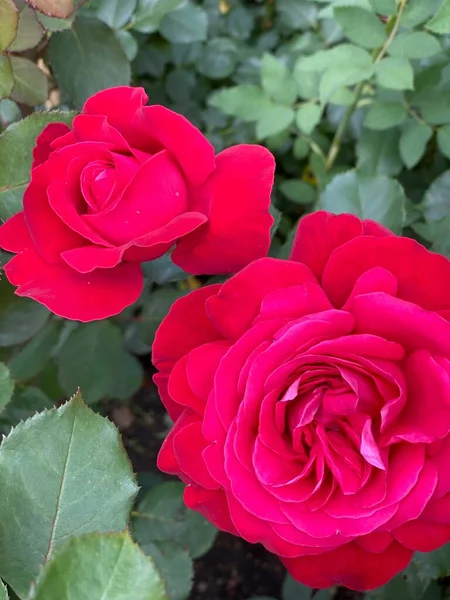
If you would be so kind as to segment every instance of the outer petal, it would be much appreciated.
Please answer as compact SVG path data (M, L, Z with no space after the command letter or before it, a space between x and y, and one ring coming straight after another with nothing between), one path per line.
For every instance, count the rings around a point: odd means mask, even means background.
M43 304L56 314L65 318L87 322L94 320L107 318L119 313L125 308L137 300L142 290L143 279L140 266L124 263L113 269L104 270L100 269L88 275L79 274L63 264L49 265L34 250L29 249L16 256L6 265L4 270L10 282L18 287L16 295L30 297Z
M33 247L33 244L27 227L25 222L23 210L9 218L0 228L0 247L9 252L17 253Z
M63 123L51 123L46 126L36 140L36 144L33 150L33 159L32 168L34 168L46 161L53 150L51 145L54 140L70 132L71 130L69 126Z
M269 212L271 191L273 183L275 165L274 158L268 150L259 146L238 145L221 152L216 158L217 168L205 184L194 192L191 210L198 210L208 215L208 225L180 241L172 255L173 261L187 271L196 274L234 273L253 260L266 256L270 243L270 230L273 220Z
M384 552L380 553L367 552L354 543L347 544L329 552L314 556L307 556L289 559L284 557L283 561L291 575L296 579L313 588L323 588L335 585L342 585L353 590L364 591L373 589L385 584L396 574L407 566L414 552L393 541Z

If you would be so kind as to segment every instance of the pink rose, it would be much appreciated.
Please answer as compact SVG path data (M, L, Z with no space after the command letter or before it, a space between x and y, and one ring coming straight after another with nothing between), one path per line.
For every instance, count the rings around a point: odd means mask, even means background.
M374 222L317 212L301 220L289 261L265 258L255 261L222 285L206 286L177 301L157 332L152 358L159 372L155 377L164 403L175 423L159 453L159 468L181 478L186 485L185 502L224 530L263 544L268 550L279 555L293 577L310 586L320 588L340 584L360 591L378 587L406 567L414 551L430 551L450 541L450 260L428 251L412 239L397 237Z
M143 280L140 263L160 257L177 244L171 259L183 269L194 274L233 273L255 259L266 255L270 244L270 228L273 220L269 213L270 197L274 173L274 160L269 151L259 146L240 145L232 147L215 156L213 148L204 136L185 118L161 106L146 106L147 96L142 88L120 87L100 92L86 101L82 114L75 117L71 128L61 122L48 125L37 139L30 183L24 195L24 210L11 218L0 229L0 247L18 254L5 266L5 273L19 295L32 297L63 317L84 321L105 318L118 313L137 299L141 293Z

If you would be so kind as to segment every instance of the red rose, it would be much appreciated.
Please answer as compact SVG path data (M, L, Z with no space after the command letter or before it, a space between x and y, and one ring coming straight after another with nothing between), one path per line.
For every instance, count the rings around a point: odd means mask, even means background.
M174 262L192 274L230 273L238 270L253 260L266 255L269 247L272 218L269 213L270 195L274 172L274 160L270 152L259 146L237 145L214 156L213 147L200 132L182 116L161 106L145 106L147 96L142 88L119 87L103 91L87 100L81 115L75 117L71 129L65 124L51 124L39 135L33 154L34 159L30 183L24 195L24 210L11 218L0 229L0 247L17 254L5 268L6 275L21 296L30 296L61 316L82 321L106 318L119 312L139 298L143 280L140 263L160 257L176 244L172 257Z
M361 591L381 586L407 565L414 550L430 551L450 541L450 260L428 251L412 239L397 237L373 222L346 215L337 216L320 211L301 220L289 261L266 258L255 261L225 283L202 288L177 301L159 328L153 348L157 382L163 401L175 423L159 454L159 467L186 482L185 501L221 528L263 545L280 556L293 577L317 589L338 584Z

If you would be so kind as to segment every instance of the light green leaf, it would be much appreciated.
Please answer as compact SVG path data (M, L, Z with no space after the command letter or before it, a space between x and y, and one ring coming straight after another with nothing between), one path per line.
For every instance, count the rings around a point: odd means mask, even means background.
M294 157L299 160L303 159L308 155L309 151L309 146L306 140L300 137L298 137L295 141L294 143L293 150Z
M73 331L63 346L57 358L59 382L66 393L70 395L70 390L75 390L80 387L87 402L94 403L114 393L114 375L120 366L120 362L123 356L123 349L120 331L117 327L108 321L97 321L92 323L82 324Z
M14 390L15 385L13 380L9 369L4 363L0 362L0 410L1 412L10 401L12 397Z
M400 90L413 89L414 72L409 60L404 58L388 57L385 58L375 65L375 73L379 84L384 87L389 89Z
M133 23L132 28L142 33L151 33L158 30L165 15L181 6L185 5L186 0L138 0L138 4Z
M9 600L9 597L6 586L0 580L0 600Z
M426 220L435 221L450 215L450 170L447 170L434 180L424 196L423 205Z
M60 550L55 555L40 575L35 587L29 596L30 600L168 600L162 579L154 564L131 539L127 532L103 534L93 533L73 538Z
M126 56L129 61L133 61L136 57L139 49L138 42L134 36L131 32L124 29L115 30L115 34L120 43L123 50Z
M238 48L235 42L228 38L219 37L209 40L203 50L201 55L196 63L197 69L200 73L211 79L222 79L230 76L235 70L238 58Z
M450 123L450 92L430 89L417 100L413 105L420 109L422 116L426 122L432 125L438 125Z
M75 533L119 531L126 527L129 511L138 489L129 461L123 450L118 432L111 422L90 410L78 395L60 408L43 412L18 425L3 442L0 448L0 486L3 491L0 514L0 574L22 599L26 595L30 582L36 578L42 565ZM79 578L80 569L70 571L77 580L84 582L86 577L85 568L83 578ZM92 568L99 569L99 563L90 556ZM67 587L69 571L64 570L63 579ZM55 598L62 600L63 596L56 594ZM45 594L39 597L51 598Z
M75 17L75 11L72 15L65 19L61 18L54 17L50 17L41 13L35 13L39 21L47 31L53 32L57 31L61 31L65 29L69 29L71 27Z
M427 23L426 27L431 31L438 34L446 34L450 33L450 0L444 0L441 6L435 16Z
M18 27L16 36L12 44L9 46L8 51L19 52L35 47L41 40L44 34L43 28L36 17L37 13L28 6L26 4L20 12Z
M14 378L23 381L27 381L42 371L45 367L53 349L57 343L59 338L59 328L58 323L54 320L50 320L26 345L19 353L13 356L9 363L9 367Z
M152 543L145 544L142 548L147 555L151 556L167 584L168 597L172 600L186 600L191 590L194 573L192 560L187 551L175 543L170 541L156 544Z
M375 130L384 130L401 124L405 119L407 115L407 111L405 107L397 102L388 102L378 101L371 105L364 121L365 127Z
M159 29L162 36L172 43L190 43L203 41L207 39L208 20L206 12L199 6L192 4L188 4L166 14L162 21Z
M357 6L338 6L334 8L334 15L337 21L342 28L347 38L352 42L366 48L372 49L383 45L386 41L387 37L383 24L374 13Z
M441 46L438 40L432 35L423 31L403 32L396 36L390 45L388 51L390 55L398 58L417 59L428 58L437 54L441 51Z
M311 103L307 103L300 106L296 113L296 122L297 126L301 131L307 135L310 135L320 121L322 110L320 106Z
M16 35L18 24L18 11L13 1L14 0L0 0L0 52L6 49L13 41Z
M354 66L350 64L351 65L342 65L337 69L334 67L327 70L322 77L320 84L320 99L322 103L326 103L334 93L344 86L350 86L370 78L373 73L373 66L365 67Z
M412 28L423 23L437 13L443 0L428 0L427 2L423 2L423 0L408 0L402 15L401 24L406 27Z
M437 132L437 140L439 148L443 155L450 159L450 125L446 125L439 128Z
M224 89L217 92L212 95L209 100L209 104L219 109L226 114L237 117L242 120L250 122L257 121L265 110L271 106L270 101L259 86L248 84L244 84L233 87Z
M123 51L122 47L113 30L100 20L79 16L71 29L55 33L51 36L48 49L48 58L61 92L77 107L81 107L86 99L100 90L111 87L129 84L131 75L129 63Z
M316 27L318 15L318 8L309 0L277 0L276 5L276 10L280 15L283 26L287 27L291 30L305 30Z
M397 9L397 5L396 0L370 0L370 3L374 11L379 14L386 16L395 14Z
M7 98L11 94L14 84L14 77L9 57L4 54L0 54L0 98Z
M281 60L270 54L267 53L263 55L261 63L261 83L264 90L271 99L276 103L290 106L295 101L297 94L297 88L295 80L285 64Z
M96 13L98 18L114 29L119 29L125 26L129 22L135 11L137 4L137 0L99 0Z
M17 56L10 56L11 65L15 82L12 92L12 99L19 103L31 105L38 105L44 103L48 97L48 83L47 76L30 60Z
M413 121L402 133L399 144L400 154L406 166L411 169L420 161L426 149L429 140L433 134L433 130L430 126Z
M372 63L371 55L364 49L352 44L344 43L336 46L331 49L322 50L309 56L298 59L295 69L300 69L303 71L323 71L334 67L338 68L344 65L350 65L354 67L368 68Z
M288 128L293 123L295 116L294 111L290 108L279 105L273 105L263 110L260 115L256 125L256 135L258 139L264 139L280 133Z
M285 196L291 201L297 204L304 205L310 204L314 202L316 198L316 191L310 184L298 179L286 179L280 185L280 190L284 196Z
M393 128L382 132L363 129L361 136L357 143L356 150L358 159L357 164L358 170L361 174L370 175L380 174L383 175L396 175L401 171L403 166L398 147L398 142L399 134L397 129Z
M302 69L302 59L299 59L296 63L293 74L297 87L298 95L302 98L309 100L318 97L319 93L320 78L320 72Z
M347 212L352 213L363 219L369 219L379 222L397 233L401 232L403 225L405 213L405 197L403 189L397 181L383 175L371 176L361 176L355 170L335 176L326 187L321 197L321 205L324 209L338 214Z

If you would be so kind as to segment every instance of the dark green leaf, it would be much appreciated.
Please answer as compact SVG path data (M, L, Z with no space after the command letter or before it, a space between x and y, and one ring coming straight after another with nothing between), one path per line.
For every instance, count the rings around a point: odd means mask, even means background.
M0 362L0 410L1 412L10 401L12 397L14 389L14 382L11 376L10 370L8 368L4 363Z
M21 421L33 416L37 412L52 408L53 404L45 394L39 389L35 387L29 387L25 388L16 386L11 400L5 409L0 415L0 425L7 429L8 434L10 427L14 427Z
M168 283L172 283L187 279L189 275L179 267L172 262L170 254L167 254L157 259L143 264L143 269L144 275L150 283L155 283L160 286Z
M137 0L99 0L97 7L97 17L114 29L120 29L128 23L133 15L137 5Z
M358 159L357 164L358 170L361 174L372 175L378 174L387 175L397 175L402 169L402 161L399 153L398 144L399 132L395 129L391 129L382 132L367 130L363 130L362 134L356 146L356 151Z
M261 83L264 90L269 97L276 103L290 106L295 101L297 94L297 88L295 80L285 64L281 60L270 54L265 53L261 62Z
M344 43L336 46L331 49L318 51L310 56L300 58L297 62L296 68L306 71L322 71L333 68L339 68L343 65L349 65L353 67L369 68L372 64L372 58L368 51L352 44Z
M27 6L24 6L20 13L18 27L16 36L12 44L9 46L8 51L19 52L35 47L40 41L44 35L44 31L42 26L37 19L36 12Z
M406 166L411 169L418 163L424 154L427 146L427 144L433 134L433 129L427 125L413 121L402 133L399 146L401 156Z
M147 555L151 556L167 584L167 592L171 600L185 600L188 596L191 590L193 577L194 574L192 560L187 551L178 545L170 541L159 543L147 543L142 548Z
M165 15L171 11L185 4L185 0L138 0L138 4L135 16L133 22L133 29L143 33L151 33L158 30Z
M369 219L379 222L397 233L401 232L405 216L405 197L403 189L397 181L383 175L368 177L359 175L355 170L335 176L325 189L321 197L321 204L324 209L338 214L347 212L355 214L363 219Z
M9 367L14 378L23 381L29 380L43 370L46 365L52 351L58 341L59 335L59 328L58 323L54 320L50 320L26 345L23 349L10 360Z
M432 221L437 220L450 215L450 170L447 170L436 179L433 182L427 191L424 198L423 205L426 219Z
M227 19L227 28L230 36L240 40L247 40L250 36L254 26L254 20L250 11L243 7L238 5L229 11Z
M215 38L208 41L202 52L196 64L198 71L202 74L211 79L222 79L230 76L234 71L236 67L238 56L238 49L234 41L227 38Z
M414 72L410 63L406 58L387 57L380 61L375 67L375 72L378 83L382 86L389 89L400 90L413 89Z
M282 600L311 600L313 590L306 586L295 580L288 574L285 579L283 584L282 593Z
M208 20L206 12L198 6L193 4L188 4L166 14L163 19L160 26L160 34L172 43L189 43L206 40L207 36Z
M395 37L388 50L389 54L395 57L411 59L418 59L427 58L435 55L441 51L441 46L437 39L432 35L422 31L418 32L404 32Z
M405 119L407 115L407 111L405 107L397 102L389 102L377 101L371 105L364 121L364 124L367 128L375 130L383 130L391 128L401 124Z
M397 9L396 0L370 0L370 3L374 11L379 14L386 16L395 14Z
M450 159L450 125L446 125L439 128L437 132L437 140L439 148L443 155Z
M13 41L16 35L18 24L18 11L13 1L14 0L3 0L0 4L0 52L6 49Z
M36 578L40 569L71 536L73 532L77 534L123 530L127 523L129 509L138 490L129 461L122 447L118 432L111 422L88 409L78 395L62 407L41 413L18 425L3 442L0 448L0 484L3 491L0 515L0 574L21 598L26 595L30 582ZM79 570L73 569L74 577L83 582L86 576L85 569L83 578L78 577ZM93 568L98 569L98 561L90 559ZM67 586L68 571L64 571L64 579ZM57 600L62 600L61 595L56 595Z
M128 533L111 533L107 534L90 533L72 539L59 551L42 572L28 600L92 600L167 600L164 583L152 560L146 557L140 549L131 539Z
M288 128L293 123L295 116L294 111L290 108L279 105L274 105L268 107L261 112L256 127L256 134L258 139L263 139L280 133Z
M48 57L61 92L77 107L81 107L87 98L100 90L111 87L129 84L131 75L129 63L123 51L122 47L113 30L100 20L79 16L75 21L71 29L55 33L51 37L48 50Z
M140 388L143 382L144 376L144 372L140 362L132 355L127 352L123 351L119 363L118 367L113 375L113 382L111 388L111 395L115 398L122 400L127 400L133 396Z
M444 0L437 13L426 25L427 28L435 33L440 34L446 34L450 33L450 0Z
M6 98L11 95L12 90L14 85L14 77L10 60L8 56L0 53L0 98Z
M114 375L120 367L120 362L123 356L123 350L122 341L119 329L108 321L99 321L86 324L82 324L72 332L70 336L63 346L57 359L59 381L66 394L80 387L87 402L94 403L114 393Z
M260 118L264 111L271 106L269 100L259 86L244 84L238 86L221 90L215 93L210 97L209 102L211 105L221 110L225 113L249 122L256 121Z
M125 55L129 61L133 61L136 58L139 48L137 40L131 32L123 29L119 30L116 30L115 34L120 43Z
M316 27L318 15L318 9L312 1L308 0L277 0L276 4L276 8L280 15L281 16L282 24L292 30L304 30Z
M369 49L375 48L383 45L387 38L387 36L383 25L379 18L373 13L361 7L355 6L338 6L334 8L334 16L342 28L347 38L352 42Z
M17 56L11 56L10 58L14 79L14 86L12 92L12 99L19 103L31 105L38 105L44 103L48 97L48 82L47 77L34 63L27 59Z
M293 179L291 180L284 180L280 185L280 191L291 201L297 204L304 205L310 204L314 202L316 198L316 191L311 185L299 179Z

